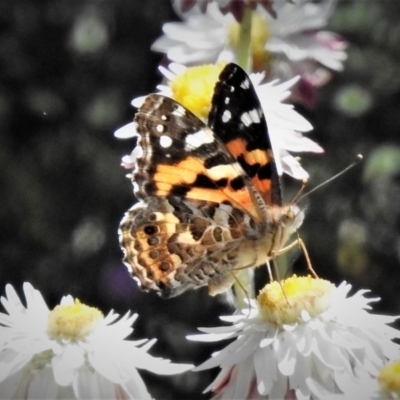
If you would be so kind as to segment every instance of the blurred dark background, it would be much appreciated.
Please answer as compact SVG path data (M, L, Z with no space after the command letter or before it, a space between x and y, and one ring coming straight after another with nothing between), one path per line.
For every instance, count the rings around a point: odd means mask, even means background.
M134 202L131 185L120 165L120 158L132 150L132 142L114 139L113 131L131 120L135 111L130 105L131 98L154 91L161 78L156 69L162 55L150 52L150 46L161 33L162 23L177 19L168 0L158 0L0 0L0 235L0 291L3 295L5 283L12 283L21 294L22 282L28 281L41 291L52 308L64 294L70 294L106 313L112 308L121 314L131 310L140 314L133 338L159 338L151 353L178 362L201 363L217 346L186 342L185 335L195 333L197 326L214 326L219 324L218 315L232 312L225 297L210 298L204 289L187 293L176 299L163 300L154 295L140 292L121 261L117 230L122 215ZM308 200L306 220L301 231L314 265L320 276L338 283L347 279L355 289L368 288L383 299L373 308L378 312L398 315L400 311L400 54L400 2L393 0L345 0L340 2L327 28L344 36L350 44L344 72L337 73L328 85L320 89L315 109L297 108L315 127L310 137L326 149L323 155L302 155L302 164L311 174L310 188L327 179L362 153L365 161L339 179L313 194ZM200 399L209 397L200 394L217 371L162 378L143 373L151 395L158 399ZM300 254L294 263L295 272L306 273L305 265Z

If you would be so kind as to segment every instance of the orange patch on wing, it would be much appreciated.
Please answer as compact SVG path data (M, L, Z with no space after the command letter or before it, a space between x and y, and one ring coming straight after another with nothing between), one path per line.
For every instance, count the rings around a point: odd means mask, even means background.
M162 184L163 189L167 191L167 186L182 185L186 185L190 186L193 185L199 175L202 174L215 181L225 178L231 180L240 175L239 171L235 169L232 165L221 165L207 170L201 160L193 157L189 157L174 165L170 165L162 164L158 165L154 176L154 180L157 184L157 186L162 186L158 184Z
M273 155L271 150L266 151L260 149L256 149L249 152L246 149L247 143L240 138L230 141L225 145L235 158L242 156L247 165L252 166L258 164L260 168L270 163L274 162ZM266 204L271 204L271 199L272 183L270 179L261 179L256 175L251 178L252 182L262 196Z
M242 155L247 153L246 146L246 142L242 140L244 139L237 138L225 144L230 153L236 158Z
M271 152L260 149L255 149L250 152L246 150L247 143L242 139L238 138L226 143L226 146L230 152L236 159L241 155L249 166L257 164L261 166L267 164L273 160L273 156Z
M252 151L244 154L244 157L246 161L249 165L260 164L260 166L263 166L271 162L271 158L267 151L256 149Z
M228 202L234 206L250 214L256 219L261 218L258 208L255 207L254 195L249 188L245 187L239 190L233 190L229 183L235 178L241 174L233 166L230 168L226 165L220 167L224 174L219 174L218 167L214 167L208 171L200 160L193 157L189 157L174 165L168 165L162 164L158 165L153 178L157 188L156 196L165 197L169 195L175 186L186 186L191 189L185 194L185 198L196 200L212 201L217 203ZM196 187L195 182L199 174L203 174L214 181L223 178L227 178L228 182L227 186L211 188Z
M233 190L228 186L222 189L214 189L192 188L186 195L187 198L198 200L202 200L220 203L227 202L227 201L234 206L247 212L258 218L258 213L254 207L254 201L248 189L246 188L239 190Z
M184 185L191 186L195 181L199 173L205 173L205 168L197 158L189 157L184 160L174 165L159 164L153 178L157 188L157 196L167 196L173 187L179 185Z
M264 200L265 198L264 194L268 193L269 194L271 193L272 187L272 181L269 179L264 179L260 180L257 176L252 179L252 182L260 193L261 195L262 193Z

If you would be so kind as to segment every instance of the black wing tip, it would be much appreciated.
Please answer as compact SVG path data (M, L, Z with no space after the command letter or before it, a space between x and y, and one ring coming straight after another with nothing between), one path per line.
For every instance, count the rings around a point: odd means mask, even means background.
M248 77L248 74L238 65L234 63L229 63L224 67L219 76L219 80L221 81L230 82L233 78L238 79L238 78L242 79Z

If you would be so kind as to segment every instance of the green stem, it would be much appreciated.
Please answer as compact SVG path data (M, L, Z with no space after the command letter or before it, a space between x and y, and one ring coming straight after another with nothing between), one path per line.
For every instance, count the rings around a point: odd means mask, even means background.
M237 48L237 56L238 64L246 71L251 71L251 52L250 54L251 40L252 12L253 11L247 8L244 13L244 15L240 25L238 45Z

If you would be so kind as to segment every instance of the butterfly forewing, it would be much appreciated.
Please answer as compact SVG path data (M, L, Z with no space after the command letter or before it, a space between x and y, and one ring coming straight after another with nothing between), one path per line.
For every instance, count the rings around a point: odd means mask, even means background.
M133 181L136 186L135 194L141 199L146 200L148 196L169 197L175 197L200 201L212 201L218 203L227 203L248 213L257 221L262 221L263 215L256 199L257 193L242 168L232 155L222 144L214 132L192 113L172 99L156 94L148 95L136 116L137 130L141 138L139 144L142 149L142 154L137 159L137 167L133 174Z
M208 121L208 126L215 132L251 179L254 185L262 196L265 203L269 205L273 204L278 205L282 204L280 185L268 132L267 125L262 108L254 87L248 75L238 66L234 64L228 64L221 73L220 78L215 88L211 110Z

